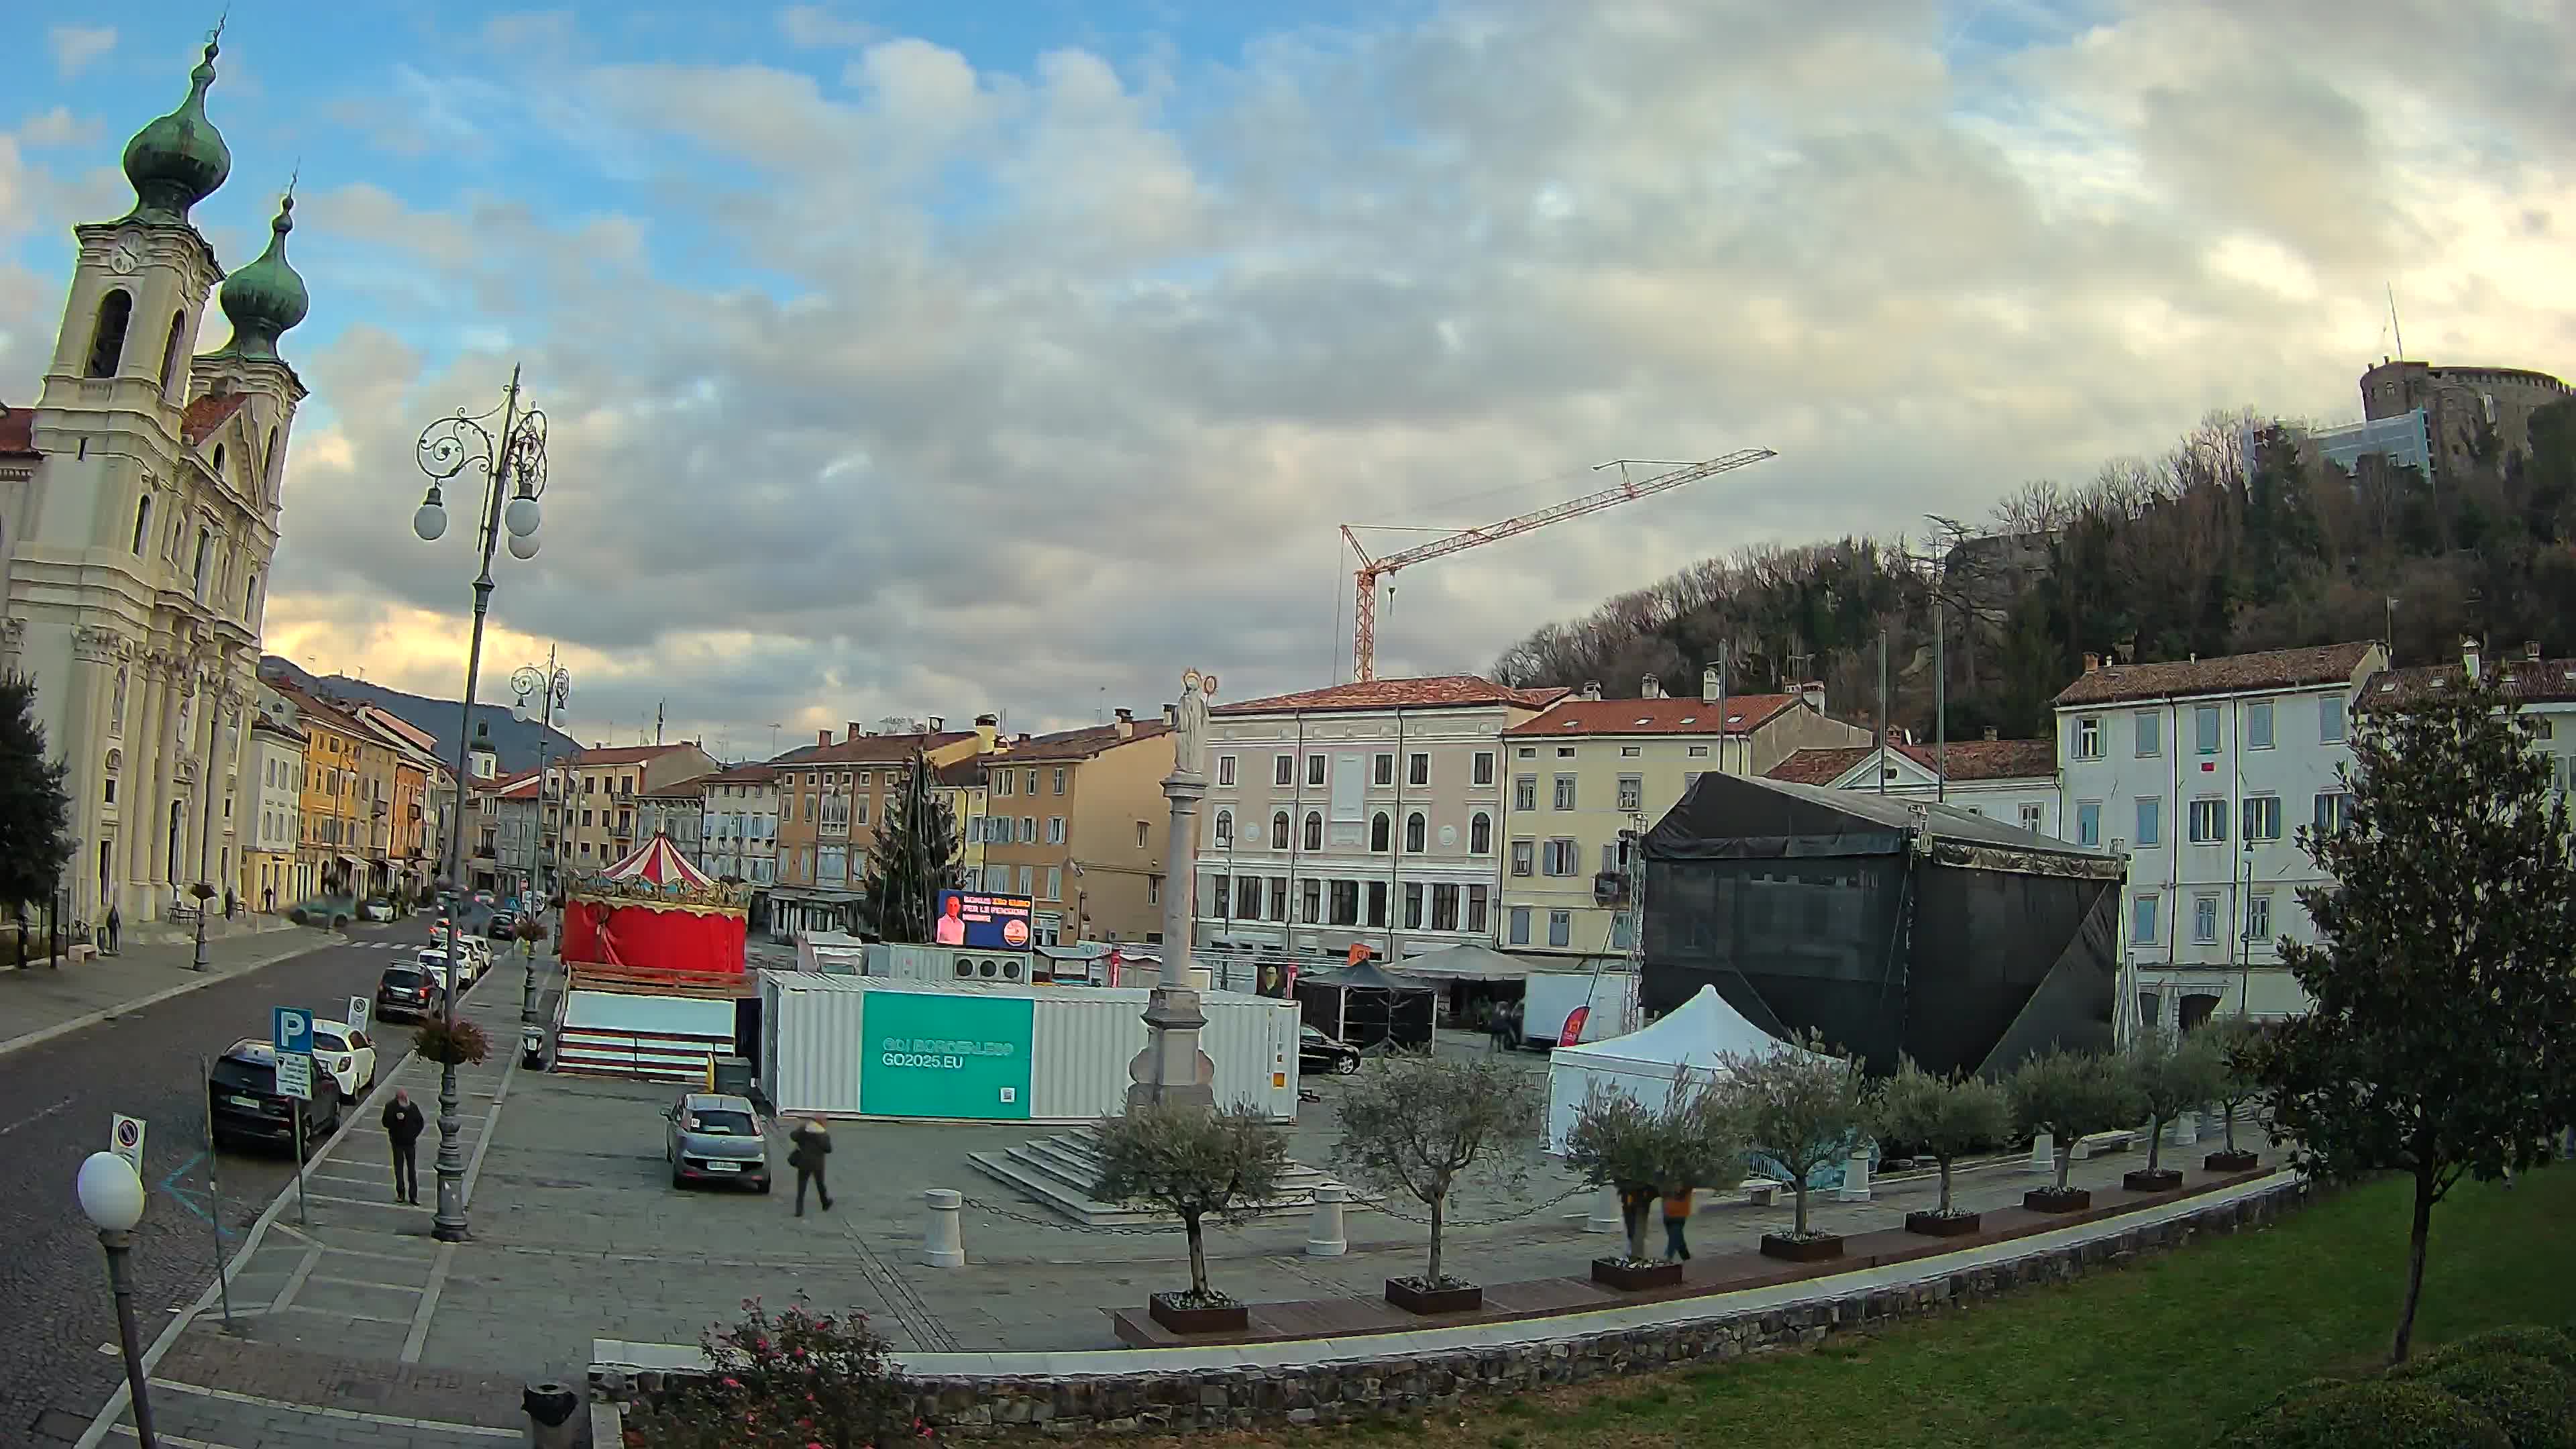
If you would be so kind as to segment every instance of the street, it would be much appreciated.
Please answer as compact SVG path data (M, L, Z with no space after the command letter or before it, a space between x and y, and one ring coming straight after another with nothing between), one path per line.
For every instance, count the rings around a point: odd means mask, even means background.
M17 1443L61 1428L71 1414L75 1433L121 1380L115 1325L100 1246L73 1198L72 1183L80 1161L107 1146L111 1112L147 1119L143 1180L149 1196L145 1219L132 1235L137 1326L147 1344L213 1277L215 1260L205 1145L205 1063L243 1037L266 1038L273 1006L296 1005L336 1019L350 995L372 995L380 972L426 939L425 922L361 927L349 943L335 943L0 1058L0 1146L12 1168L0 1181L0 1222L8 1223L10 1250L0 1262L0 1302L8 1303L14 1331L0 1342L0 1442ZM293 1175L288 1156L228 1151L219 1159L226 1252ZM408 1032L398 1025L379 1037L379 1077L389 1076L408 1053ZM504 969L492 989L516 991L516 974Z

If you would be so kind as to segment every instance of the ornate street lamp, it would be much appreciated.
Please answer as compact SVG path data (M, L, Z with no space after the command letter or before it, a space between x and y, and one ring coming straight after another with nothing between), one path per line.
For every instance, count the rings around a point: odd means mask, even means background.
M542 724L537 757L537 802L534 840L531 847L528 895L535 896L540 908L552 891L545 879L547 814L550 807L546 759L559 712L567 707L571 681L568 671L555 665L555 651L551 646L545 667L528 664L514 671L511 682L517 701L513 715L523 722L538 722ZM533 1056L542 1040L536 1007L534 984L534 950L525 956L526 974L523 986L522 1019L523 1049ZM523 901L522 917L528 914Z
M501 408L480 414L458 413L430 424L416 442L416 462L431 481L413 521L414 533L426 543L444 535L447 522L441 484L478 470L486 482L478 520L479 572L473 584L473 616L456 758L456 792L441 886L452 940L462 929L463 837L471 775L469 751L485 624L494 583L492 572L494 549L506 532L510 555L525 561L538 553L539 502L546 485L546 417L541 410L520 408L520 371L515 366ZM435 1162L437 1192L433 1234L439 1241L463 1241L470 1237L462 1193L465 1168L460 1132L457 1063L442 1064L439 1119L440 1143ZM458 971L447 972L441 1016L453 1028ZM495 410L501 415L497 434L485 425Z

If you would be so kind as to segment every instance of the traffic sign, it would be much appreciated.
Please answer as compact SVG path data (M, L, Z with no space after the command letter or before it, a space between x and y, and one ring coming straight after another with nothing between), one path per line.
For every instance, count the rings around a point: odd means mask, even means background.
M364 996L353 996L348 999L347 1012L345 1023L353 1032L364 1033L369 1029L370 999Z
M309 1055L281 1052L276 1057L276 1074L279 1092L284 1095L309 1101L312 1096L312 1060Z
M140 1177L146 1129L146 1122L140 1118L115 1112L112 1116L111 1151L126 1161Z
M281 1006L274 1009L272 1045L281 1056L289 1054L309 1054L312 1049L310 1012L305 1009Z

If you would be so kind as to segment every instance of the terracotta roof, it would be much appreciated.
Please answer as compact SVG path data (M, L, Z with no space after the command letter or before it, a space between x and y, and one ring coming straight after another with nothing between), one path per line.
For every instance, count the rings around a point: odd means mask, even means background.
M732 784L768 784L774 781L776 761L740 765L702 777L692 783L709 785Z
M855 763L872 764L899 763L910 760L915 754L951 745L974 738L972 732L949 731L937 733L917 733L862 735L829 744L818 744L784 754L769 762L772 766L799 767Z
M687 743L594 748L577 751L566 763L573 766L603 766L647 762L674 751L691 748Z
M1561 699L1542 714L1503 731L1509 737L1580 735L1712 734L1720 732L1720 705L1695 698L1672 698L1603 700ZM1723 703L1724 733L1746 734L1799 703L1799 695L1771 694L1731 696Z
M519 798L534 799L536 795L537 771L530 770L515 774L475 780L470 787L477 791L506 799Z
M984 757L971 757L937 768L934 776L940 784L955 788L974 788L986 785L988 777Z
M293 703L301 714L314 716L321 722L341 732L358 736L364 736L373 733L341 707L282 679L269 679L270 687Z
M2209 695L2348 682L2375 645L2365 641L2280 650L2189 661L2117 665L2106 664L2079 677L2054 698L2057 708L2178 696Z
M1031 737L985 759L987 763L1004 767L1026 763L1085 760L1122 745L1153 739L1170 733L1170 726L1160 720L1134 721L1131 735L1120 736L1117 725L1102 725Z
M656 798L682 796L703 796L708 783L716 778L714 772L674 782L659 789L637 791L638 798Z
M2499 683L2507 694L2525 704L2576 701L2576 659L2533 659L2519 656L2502 659L2483 658L2480 672L2488 681ZM2358 702L2363 709L2390 707L2421 699L2466 677L2463 662L2380 671L2365 686Z
M1217 715L1341 712L1410 708L1504 704L1536 709L1545 708L1571 692L1561 687L1514 689L1474 675L1458 675L1403 679L1378 679L1218 705L1210 713Z
M181 430L183 441L192 448L200 444L227 420L244 407L251 398L248 393L235 392L219 395L209 394L193 400L183 412Z
M10 409L0 404L0 456L40 457L32 442L33 411L29 409Z
M262 714L253 719L251 728L254 733L265 731L302 744L308 742L305 733L287 722Z
M2056 773L2056 746L2053 740L1989 740L1951 741L1947 746L1948 780L1952 783L2012 779L2053 779ZM1874 754L1876 746L1819 747L1802 748L1766 772L1768 778L1799 784L1828 785ZM1940 752L1934 745L1898 743L1895 751L1938 775Z

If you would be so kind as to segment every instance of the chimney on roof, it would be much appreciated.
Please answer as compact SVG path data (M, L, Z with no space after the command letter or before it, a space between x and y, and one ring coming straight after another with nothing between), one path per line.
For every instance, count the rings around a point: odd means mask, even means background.
M1983 740L1990 742L1997 741L1999 737L1997 726L1986 726L1982 733Z
M998 743L998 715L984 712L975 718L974 725L979 744L979 753L990 753Z
M1177 705L1168 703L1162 707L1161 714L1163 723L1168 727L1177 728Z
M1116 721L1115 728L1119 737L1123 739L1133 737L1134 729L1133 710L1122 707L1115 710Z
M1821 681L1808 681L1797 686L1797 693L1804 703L1819 714L1824 713L1826 699L1825 684Z
M2101 657L2098 653L2087 652L2083 655L2084 673L2090 675L2098 673L2101 666Z
M846 731L845 740L853 740L875 734L875 731L864 729L858 721L846 722Z
M2473 636L2463 636L2461 641L2462 661L2466 677L2473 682L2480 678L2480 642Z
M1598 679L1585 681L1578 697L1584 700L1597 702L1602 699L1602 685Z
M1715 665L1704 668L1702 678L1702 702L1715 704L1722 696L1722 677L1719 669Z
M1645 699L1660 699L1666 697L1658 676L1650 673L1643 676L1641 683L1641 697Z
M1015 738L1013 742L1016 745L1025 745L1029 743L1031 739L1031 735L1026 732L1021 732Z
M2541 645L2537 640L2524 642L2524 658L2526 662L2537 663L2542 660Z
M818 746L828 746L831 742L831 732L826 728L818 730Z

